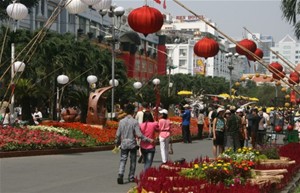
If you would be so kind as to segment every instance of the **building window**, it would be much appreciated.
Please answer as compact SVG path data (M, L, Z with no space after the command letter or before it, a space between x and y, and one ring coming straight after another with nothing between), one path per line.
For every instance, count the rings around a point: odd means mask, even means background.
M283 46L283 49L291 49L291 46Z
M186 65L186 60L179 60L179 66L181 67Z
M179 56L181 57L186 56L186 49L180 49L179 52Z

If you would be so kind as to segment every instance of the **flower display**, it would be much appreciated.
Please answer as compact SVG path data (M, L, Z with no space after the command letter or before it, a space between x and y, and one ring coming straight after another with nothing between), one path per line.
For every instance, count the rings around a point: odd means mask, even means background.
M266 157L263 155L261 155L259 151L250 147L242 147L244 148L239 148L235 153L234 150L231 148L229 148L222 153L219 157L222 158L227 159L225 158L230 159L236 161L248 160L251 161L256 161L259 159L263 159Z

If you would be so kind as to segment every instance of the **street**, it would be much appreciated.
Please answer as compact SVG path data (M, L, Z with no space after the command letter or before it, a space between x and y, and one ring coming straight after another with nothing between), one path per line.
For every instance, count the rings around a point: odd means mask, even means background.
M5 158L0 159L0 192L3 193L125 193L131 188L135 186L135 183L127 183L127 178L129 167L129 159L127 163L124 179L125 184L121 185L117 185L117 178L119 162L119 154L114 154L110 151L101 151L99 152L80 153L70 154L38 156L27 157ZM196 158L202 156L207 156L212 157L212 141L205 139L203 140L194 140L192 144L176 143L173 144L174 154L170 156L173 161L184 157L188 162ZM161 165L161 160L159 146L157 146L153 164L154 167ZM137 164L136 176L143 170L143 164Z

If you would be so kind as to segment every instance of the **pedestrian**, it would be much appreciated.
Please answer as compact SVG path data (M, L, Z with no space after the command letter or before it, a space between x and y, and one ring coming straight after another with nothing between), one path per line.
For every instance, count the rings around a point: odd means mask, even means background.
M154 140L146 137L141 133L138 121L132 117L135 111L135 106L131 104L128 104L125 109L125 111L127 114L119 123L118 129L117 129L115 142L118 147L119 145L121 150L120 153L120 162L119 167L118 176L117 180L118 184L123 184L123 178L126 164L129 153L130 153L130 166L129 173L128 178L129 176L129 182L134 182L134 177L136 168L137 150L139 148L137 145L137 141L136 137L141 138L142 141L145 141L153 144Z
M240 117L235 114L236 110L235 106L230 106L231 115L227 121L227 129L225 139L226 137L226 146L229 147L233 148L234 152L235 151L240 148L240 129L241 121Z
M240 108L236 110L237 114L240 118L240 127L239 131L240 141L240 147L243 148L245 143L245 140L248 140L248 138L246 124L246 119L244 114L244 110Z
M187 104L186 104L183 106L185 110L184 111L181 115L182 119L182 130L183 142L186 143L192 143L191 139L190 128L190 123L191 115L190 106Z
M217 110L217 116L213 121L213 152L214 158L217 158L218 155L224 152L224 139L225 138L224 133L226 125L225 119L224 116L225 109L221 107L220 106Z
M162 162L164 165L169 159L169 147L171 140L171 123L169 119L168 118L168 112L165 108L158 112L162 115L161 116L159 120L159 132L160 130L159 137L160 146Z
M36 106L35 111L32 115L33 119L35 124L37 125L41 122L43 117L41 111L39 111L39 110Z
M255 107L252 111L252 115L251 119L252 123L251 134L251 143L253 148L256 148L257 138L258 133L259 129L259 123L261 118L258 114L258 109L256 108Z
M4 113L2 115L3 118L2 123L3 127L6 127L10 125L10 116L11 116L9 107L7 106Z
M158 122L154 122L154 120L153 116L150 111L145 111L143 115L143 123L140 124L141 131L143 135L149 138L154 140L155 138L155 132L160 130L159 129L158 126ZM141 141L140 144L141 152L143 156L144 162L144 171L150 167L152 166L153 159L155 154L155 144L153 143L148 142L144 141Z
M198 139L202 139L203 138L202 134L203 134L204 121L205 121L204 111L202 108L199 112L198 119L197 118L198 133L197 135Z

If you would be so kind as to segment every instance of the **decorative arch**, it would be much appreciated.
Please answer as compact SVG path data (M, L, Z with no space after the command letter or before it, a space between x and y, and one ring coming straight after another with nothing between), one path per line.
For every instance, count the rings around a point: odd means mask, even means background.
M111 87L113 86L107 86L109 87L104 87L97 89L93 92L90 93L89 98L87 114L87 118L86 120L87 124L101 125L105 125L106 123L106 97L103 96L104 93L113 88Z

